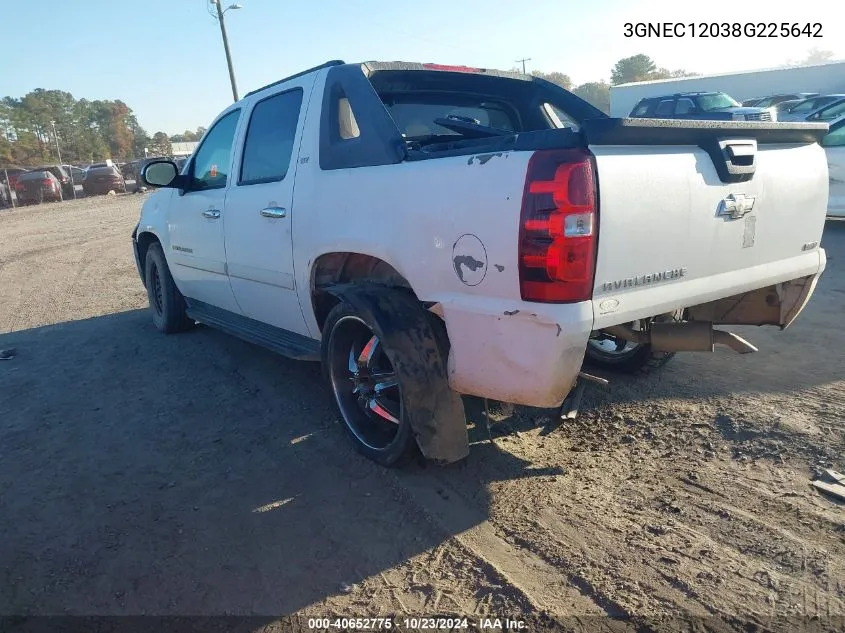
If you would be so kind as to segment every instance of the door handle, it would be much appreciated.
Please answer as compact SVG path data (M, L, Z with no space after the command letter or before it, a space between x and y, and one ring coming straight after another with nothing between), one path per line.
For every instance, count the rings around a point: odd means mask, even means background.
M208 209L210 210L203 211L202 214L204 217L212 219L218 219L222 213L218 210L212 209Z
M260 213L263 217L273 218L277 219L286 217L286 209L279 207L268 207L261 210Z

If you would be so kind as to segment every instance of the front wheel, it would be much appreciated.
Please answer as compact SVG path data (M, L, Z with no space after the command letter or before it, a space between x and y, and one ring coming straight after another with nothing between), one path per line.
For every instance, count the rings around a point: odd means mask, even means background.
M634 343L608 335L602 334L598 337L589 339L585 355L584 364L588 366L620 373L633 373L647 374L664 366L674 357L675 353L658 351L653 350L651 345ZM676 321L682 319L683 311L658 316L651 319L629 324L635 329L640 329L648 326L649 322L657 322Z
M148 298L155 326L164 333L174 333L188 329L193 325L193 321L186 315L186 303L173 280L160 245L154 242L147 250L145 261L145 278Z

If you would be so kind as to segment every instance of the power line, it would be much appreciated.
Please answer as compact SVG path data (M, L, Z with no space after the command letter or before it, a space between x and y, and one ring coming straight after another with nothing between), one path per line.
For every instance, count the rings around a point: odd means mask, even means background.
M531 58L525 58L521 59L518 59L514 61L517 63L521 63L522 65L523 74L527 74L526 71L526 67L525 62L530 61L531 61Z

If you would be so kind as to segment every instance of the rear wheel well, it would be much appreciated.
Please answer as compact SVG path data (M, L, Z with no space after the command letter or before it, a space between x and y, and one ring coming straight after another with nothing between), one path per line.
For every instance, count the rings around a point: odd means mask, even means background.
M365 283L408 290L413 294L410 283L388 263L376 257L357 253L341 252L322 254L314 263L311 276L311 297L315 318L321 331L329 313L340 300L330 292L330 288L337 285Z
M145 273L145 265L147 252L151 244L156 243L160 245L160 241L155 234L148 232L144 232L137 235L136 239L138 246L138 252L140 267L140 273L142 277L142 280L146 286L146 281L143 277Z

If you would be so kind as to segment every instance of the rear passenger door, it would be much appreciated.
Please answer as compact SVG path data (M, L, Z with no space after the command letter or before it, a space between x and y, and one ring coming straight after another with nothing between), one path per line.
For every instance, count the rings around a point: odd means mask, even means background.
M295 212L293 194L298 152L308 100L317 75L313 74L288 82L271 93L256 96L249 113L244 140L236 161L236 178L226 197L225 241L228 276L237 301L245 316L298 334L309 335L296 293L292 247L292 217Z

